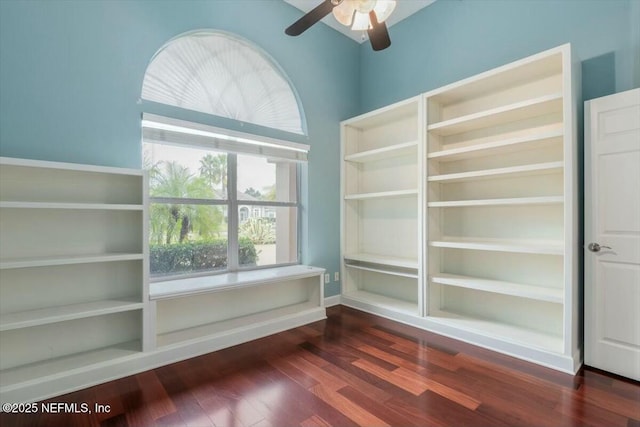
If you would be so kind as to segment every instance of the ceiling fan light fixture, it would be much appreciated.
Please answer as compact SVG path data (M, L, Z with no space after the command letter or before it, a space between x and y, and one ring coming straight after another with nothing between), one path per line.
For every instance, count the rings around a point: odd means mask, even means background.
M324 0L291 25L285 29L285 34L292 36L298 36L329 14L333 14L337 21L353 30L362 32L366 31L372 47L376 51L385 49L391 45L388 30L384 21L388 18L395 8L397 0Z
M384 22L391 14L394 10L396 6L396 0L378 0L373 10L376 14L378 22Z
M337 21L343 25L350 27L352 24L356 10L356 3L352 0L345 0L333 8L332 12Z
M372 9L373 11L376 5L377 1L378 0L356 0L354 1L357 12L364 14L368 14Z
M384 22L392 13L396 6L396 0L345 0L333 9L333 13L336 19L342 24L350 27L355 31L365 31L371 28L369 13L372 9L375 12L378 22Z
M351 29L355 31L364 31L370 28L370 20L369 15L364 13L356 12L354 16L353 23Z

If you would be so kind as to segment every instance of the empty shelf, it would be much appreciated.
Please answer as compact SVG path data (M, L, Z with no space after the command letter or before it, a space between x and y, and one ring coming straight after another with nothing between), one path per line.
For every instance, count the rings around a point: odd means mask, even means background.
M389 297L374 293L360 290L359 290L346 293L342 295L345 298L351 299L365 303L374 305L378 307L408 314L413 316L418 315L418 306L417 302L411 302Z
M549 334L526 328L497 321L467 316L443 310L434 310L429 315L427 319L453 327L470 331L482 335L501 339L530 347L536 347L548 351L556 353L561 353L563 349L563 340L560 336Z
M64 376L73 371L78 371L102 365L108 365L128 356L133 356L140 353L141 349L141 345L140 341L132 341L115 345L86 352L78 353L21 366L0 371L0 390L4 391L12 387L21 383L37 380L39 381L48 377Z
M29 258L19 258L7 259L0 261L0 269L22 268L50 266L78 264L88 263L109 262L135 260L143 260L143 254L139 253L113 253L111 254L101 254L91 255L69 256L39 257Z
M394 157L399 157L408 155L417 154L418 141L409 142L398 144L377 149L369 150L347 155L345 157L345 161L361 163L377 161Z
M374 264L385 265L395 267L417 269L418 267L418 259L407 258L393 257L382 255L363 253L349 253L344 255L344 260L360 261Z
M487 110L435 123L428 126L428 131L445 136L490 127L556 112L562 111L562 93L556 93Z
M382 198L390 198L409 197L418 195L418 189L411 189L409 190L400 190L380 192L366 193L357 194L345 195L345 200L360 200Z
M78 210L126 210L143 211L143 205L135 204L114 204L92 203L68 203L46 202L33 202L11 201L0 201L0 208L33 209L55 209Z
M350 268L373 272L377 273L390 275L402 277L411 278L417 279L418 277L417 273L411 273L400 271L387 269L377 268L366 266L354 264L345 264L345 267Z
M496 199L461 200L453 201L431 202L428 203L428 207L452 207L497 206L524 205L537 205L560 204L564 203L564 196L544 196L542 197L508 198Z
M435 247L478 250L506 252L526 253L556 255L564 255L564 242L555 240L547 241L521 239L517 240L501 239L460 238L452 237L446 237L440 240L429 241L429 246Z
M510 177L547 174L554 173L560 173L563 169L563 161L552 162L519 166L491 169L457 173L429 176L428 179L429 182L458 182L474 180L485 178L496 178L502 175L509 175Z
M0 331L4 331L70 320L139 309L142 309L143 305L141 301L132 298L123 300L107 300L39 309L6 314L0 316Z
M288 317L296 316L307 313L318 312L324 313L324 307L320 307L315 303L310 301L265 311L230 319L161 334L157 335L157 346L162 347L174 345L180 345L184 343L214 338L217 335L226 335L231 334L238 329L245 329L250 325L262 324Z
M437 159L442 162L449 161L455 161L477 157L492 155L498 155L545 147L555 142L562 144L563 129L558 129L551 131L545 131L526 136L495 140L478 144L432 152L428 156L429 159Z
M439 273L431 277L431 281L442 285L453 286L514 296L556 303L563 303L563 290L558 288L550 288L509 282L483 279L473 277L451 274Z

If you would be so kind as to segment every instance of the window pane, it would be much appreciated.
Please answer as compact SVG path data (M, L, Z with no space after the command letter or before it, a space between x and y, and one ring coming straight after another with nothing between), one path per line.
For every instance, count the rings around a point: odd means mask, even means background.
M150 269L153 276L191 273L223 270L227 268L227 206L222 206L152 203L150 207L149 239L150 243Z
M239 205L239 263L241 267L260 266L279 264L296 263L298 258L297 237L297 207L249 206Z
M227 199L227 154L194 148L151 143L143 143L143 158L144 168L149 170L150 197L158 197L190 198L201 199Z
M237 155L237 162L238 199L241 204L243 200L256 201L265 201L296 202L296 172L297 168L295 163L278 160L274 160L263 157L244 155Z

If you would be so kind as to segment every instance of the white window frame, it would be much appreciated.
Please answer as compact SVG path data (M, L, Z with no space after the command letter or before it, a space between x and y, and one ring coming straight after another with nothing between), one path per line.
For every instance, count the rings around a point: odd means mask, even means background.
M309 149L308 145L224 129L197 123L144 113L142 120L142 142L163 145L175 145L189 148L210 150L219 153L227 153L227 199L201 199L158 197L149 197L149 203L196 204L227 207L227 268L222 270L169 274L149 277L152 282L231 273L241 271L265 269L299 264L301 259L301 239L300 163L306 162ZM296 248L295 261L258 266L239 266L239 211L241 206L248 206L250 215L255 208L267 206L296 208ZM288 179L289 188L282 189L295 198L295 202L237 200L237 154L267 157L282 160L280 169L275 173L290 174L291 166L295 168L295 179ZM291 228L277 225L275 236ZM282 247L276 246L278 252L284 249L290 254L290 244Z

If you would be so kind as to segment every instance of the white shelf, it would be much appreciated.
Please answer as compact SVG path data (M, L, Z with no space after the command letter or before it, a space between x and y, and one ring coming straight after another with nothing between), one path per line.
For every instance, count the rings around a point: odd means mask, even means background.
M0 269L26 268L78 264L121 261L138 260L143 260L143 254L139 253L114 253L110 254L81 255L77 256L63 256L45 257L25 258L5 259L0 262Z
M0 208L31 209L52 209L75 210L113 210L136 211L143 211L143 205L133 204L114 204L92 203L67 203L45 202L33 202L11 201L0 201Z
M343 297L374 305L381 308L415 316L418 315L418 304L416 303L392 298L374 293L361 290L354 290L344 294Z
M367 271L384 274L395 276L418 279L418 275L413 273L409 273L400 271L391 270L387 270L379 268L375 268L366 266L351 264L345 264L345 267Z
M415 97L394 104L390 106L386 106L378 109L344 121L342 123L343 126L364 130L375 128L389 124L390 122L401 121L408 118L413 119L417 115L419 107L419 100Z
M534 330L497 321L465 316L447 311L441 310L430 312L428 319L446 325L494 338L498 338L515 343L536 348L555 353L562 353L563 349L563 339L559 336L544 333Z
M564 245L562 241L554 240L549 240L545 241L539 240L530 240L522 239L518 240L502 239L492 239L445 237L441 240L429 241L429 246L435 247L491 251L540 254L555 255L564 255Z
M428 176L428 182L459 182L482 179L489 179L499 177L505 175L509 175L509 177L539 175L557 173L562 172L564 164L563 161L551 162L501 168L482 170L467 172Z
M563 290L556 288L549 288L501 281L482 279L473 277L451 274L439 273L431 278L431 282L443 285L460 287L525 298L556 303L563 303Z
M157 335L157 347L163 347L177 345L208 339L218 335L229 335L240 329L247 329L251 327L250 325L263 324L272 321L288 317L299 316L307 312L311 312L325 309L312 302L304 302L275 309L231 319L176 331Z
M0 331L4 331L71 320L127 311L142 309L143 303L134 299L127 299L123 300L108 300L40 309L7 314L0 316Z
M321 275L326 271L321 268L302 265L289 266L238 272L176 280L154 282L150 284L149 300L169 299L205 293L221 292L233 289L255 286L263 286L270 283L279 283L283 281L307 278Z
M441 162L449 162L490 155L499 155L539 148L551 143L563 136L563 129L557 129L552 131L546 131L525 136L503 139L462 147L432 152L427 155L428 159L437 159ZM563 144L560 139L557 144Z
M132 341L108 347L57 358L4 370L0 371L0 391L22 383L36 381L40 381L50 377L63 377L75 371L80 371L89 369L92 367L104 366L129 356L134 356L140 353L141 347L140 341Z
M417 153L418 141L409 142L393 145L381 148L356 153L345 156L344 160L346 161L360 163L372 162L395 157L400 157Z
M409 190L400 190L380 192L368 193L345 195L345 200L361 200L372 199L393 198L410 197L418 195L418 189L411 189Z
M547 95L475 113L432 124L428 126L428 131L439 135L446 136L499 125L555 112L562 112L562 105L563 97L562 93L556 93Z
M428 207L435 208L462 207L499 206L526 205L541 205L560 204L564 203L564 196L545 196L543 197L508 198L498 199L461 200L453 201L431 202L428 203Z
M343 255L345 260L366 262L374 264L384 265L392 267L418 269L418 260L409 258L404 258L381 255L364 253L348 253Z
M143 176L144 172L138 169L131 169L115 167L102 166L73 163L58 162L37 160L6 157L0 157L0 165L45 169L64 170L106 174L123 175Z

